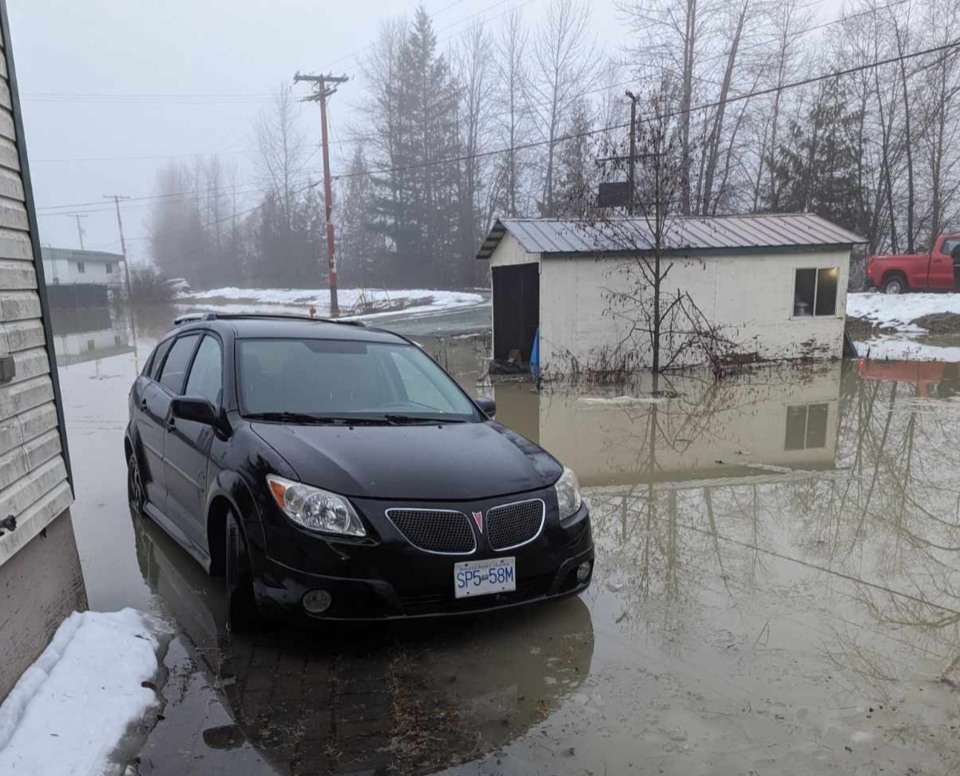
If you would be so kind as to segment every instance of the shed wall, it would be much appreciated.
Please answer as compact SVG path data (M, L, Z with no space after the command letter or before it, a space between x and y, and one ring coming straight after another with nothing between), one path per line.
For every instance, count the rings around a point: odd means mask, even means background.
M849 260L849 251L832 251L723 256L672 260L673 266L661 289L667 297L681 290L689 294L708 321L721 326L724 335L737 343L739 352L756 353L764 359L781 360L805 357L836 358L841 357ZM635 289L639 272L635 262L618 259L596 259L588 255L571 258L544 258L541 264L541 362L545 368L565 372L574 358L581 368L593 365L601 352L612 350L627 337L637 313L630 314L613 304L611 292ZM837 267L839 271L836 314L829 317L793 318L794 274L797 268L820 268ZM695 362L702 359L687 359L686 366ZM649 354L642 366L650 366Z

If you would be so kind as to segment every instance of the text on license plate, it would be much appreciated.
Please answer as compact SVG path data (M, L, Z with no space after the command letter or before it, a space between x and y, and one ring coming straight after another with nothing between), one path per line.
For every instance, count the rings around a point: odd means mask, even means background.
M463 598L516 590L516 569L514 556L493 559L463 562L454 564L454 582L455 598Z

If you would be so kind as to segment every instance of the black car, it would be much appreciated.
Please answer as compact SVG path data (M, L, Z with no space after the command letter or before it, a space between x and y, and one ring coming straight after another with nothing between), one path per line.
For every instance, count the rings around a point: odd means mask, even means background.
M472 399L419 346L393 333L343 322L263 316L206 316L177 325L155 348L131 390L125 444L131 507L156 521L210 572L225 575L230 628L249 627L260 613L287 609L320 619L386 619L455 614L504 608L583 592L591 580L594 552L587 507L581 500L576 475L535 444L492 420L493 401Z

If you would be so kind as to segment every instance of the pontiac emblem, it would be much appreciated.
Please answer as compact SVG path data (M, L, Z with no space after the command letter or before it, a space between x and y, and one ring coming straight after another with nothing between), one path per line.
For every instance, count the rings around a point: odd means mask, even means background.
M483 530L483 512L472 512L473 518L480 532L484 531Z

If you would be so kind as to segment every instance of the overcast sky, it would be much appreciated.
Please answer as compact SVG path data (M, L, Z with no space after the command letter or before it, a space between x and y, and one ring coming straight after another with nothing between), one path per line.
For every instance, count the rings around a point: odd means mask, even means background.
M273 89L290 82L295 71L357 74L358 61L373 40L379 20L416 9L416 0L161 0L8 0L13 44L42 243L78 248L77 221L63 214L81 212L85 247L119 252L115 213L102 196L117 193L135 198L153 195L156 169L170 158L215 153L247 167L252 147L252 122ZM535 23L550 0L424 0L444 49L476 18L496 22L512 8L521 7L528 22ZM146 258L149 203L132 201L122 206L129 254L135 262ZM613 0L593 0L592 23L599 42L614 54L624 43L624 35ZM334 99L330 113L335 142L347 140L352 106L362 95L363 83L349 82ZM837 16L842 0L809 0L821 20ZM318 108L309 103L300 107L304 124L319 137ZM333 148L331 165L336 173L349 155L349 148ZM320 175L320 154L314 157Z

